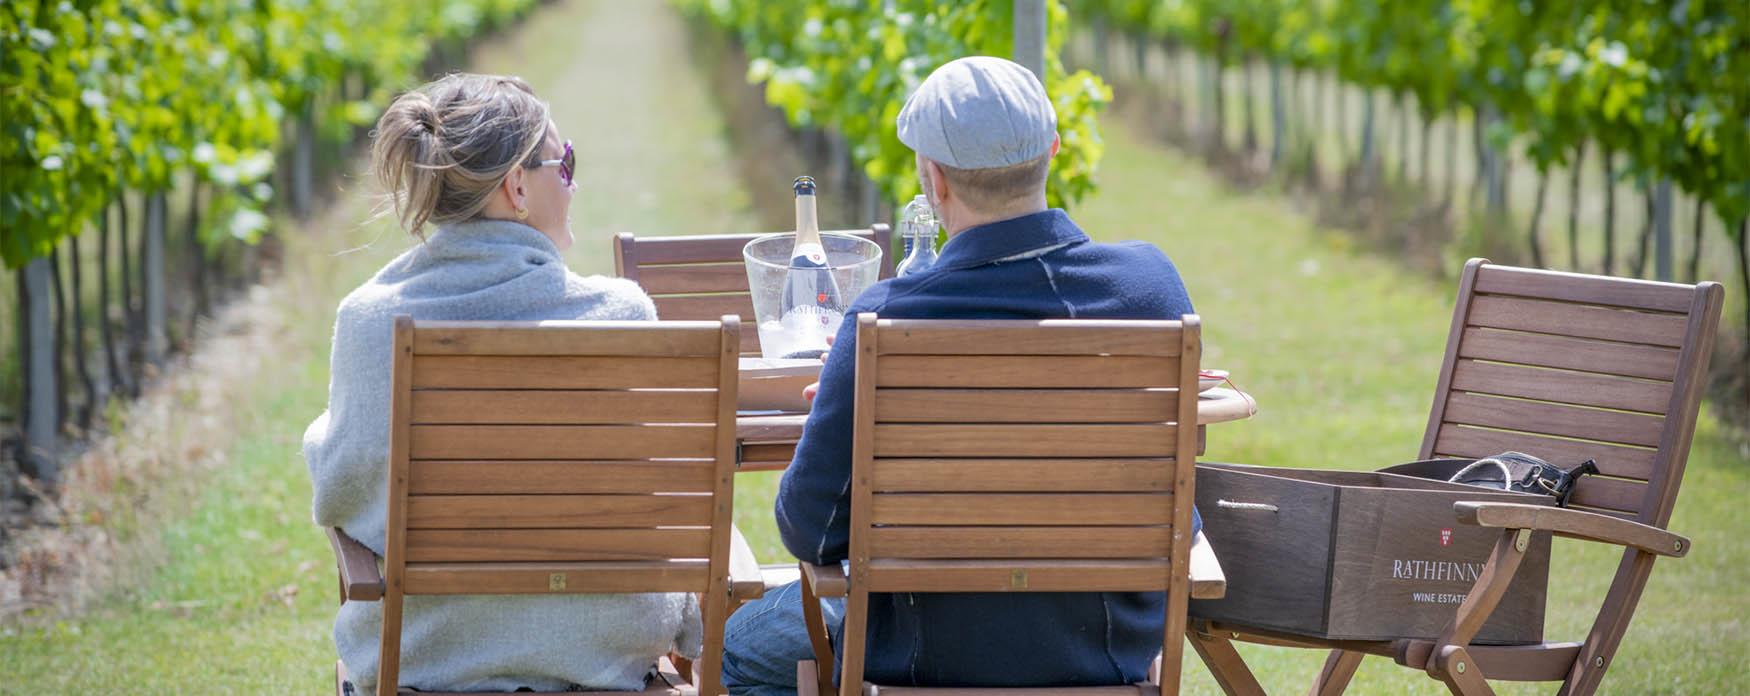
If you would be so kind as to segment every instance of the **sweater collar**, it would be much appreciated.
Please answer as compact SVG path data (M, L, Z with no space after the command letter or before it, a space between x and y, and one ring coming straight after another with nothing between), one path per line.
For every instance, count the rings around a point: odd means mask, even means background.
M439 248L459 245L487 243L492 244L509 244L527 247L558 258L560 252L551 239L537 229L517 221L487 218L476 218L471 220L442 225L426 240L426 244Z
M966 268L992 263L1011 258L1036 254L1052 248L1087 241L1089 237L1060 209L1053 209L969 228L952 237L942 248L938 262L932 269L946 269Z

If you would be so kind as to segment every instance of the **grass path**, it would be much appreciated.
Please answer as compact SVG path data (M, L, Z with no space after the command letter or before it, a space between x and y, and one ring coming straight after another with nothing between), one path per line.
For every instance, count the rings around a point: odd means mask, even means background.
M211 443L227 460L149 543L162 544L169 564L141 576L82 615L52 623L0 628L0 693L319 692L326 687L335 583L327 546L308 520L309 481L296 447L303 428L320 410L326 395L328 339L336 300L406 243L386 224L357 225L369 212L363 195L349 195L307 235L290 235L283 281L268 289L267 309L283 313L274 364L232 408L239 411L235 442ZM1317 229L1280 197L1228 192L1196 163L1115 124L1109 127L1102 193L1075 214L1098 239L1142 238L1158 244L1176 259L1206 323L1206 363L1227 369L1262 401L1258 418L1211 429L1211 459L1360 469L1413 457L1443 344L1452 291L1450 286L1403 272L1388 260L1353 252L1344 236ZM579 241L567 258L580 273L608 272L612 232L681 233L754 228L745 192L730 166L720 120L685 55L683 28L662 3L577 0L549 5L516 30L480 48L473 70L521 74L552 102L560 128L577 145L582 179L572 218ZM1750 653L1750 597L1740 590L1750 576L1750 518L1739 503L1750 496L1750 469L1704 417L1674 528L1695 538L1691 557L1660 565L1607 687L1607 693L1722 693L1745 690L1741 656ZM1615 563L1610 555L1558 543L1548 633L1570 639L1584 631L1576 606L1594 607ZM768 512L771 477L741 478L737 518L764 559L778 560ZM1300 691L1322 655L1243 647L1271 692ZM1411 672L1368 660L1356 694L1439 693ZM1187 663L1186 692L1216 693L1214 684L1192 657ZM373 241L363 252L335 253Z

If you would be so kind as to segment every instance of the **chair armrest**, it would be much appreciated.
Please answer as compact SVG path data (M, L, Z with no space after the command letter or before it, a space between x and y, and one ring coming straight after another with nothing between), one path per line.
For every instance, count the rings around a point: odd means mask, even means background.
M1460 501L1454 503L1454 510L1460 522L1485 527L1547 531L1561 536L1610 543L1664 556L1681 557L1687 554L1690 544L1687 538L1659 528L1611 516L1572 509L1540 506L1516 503Z
M799 567L805 581L819 598L836 597L845 597L848 592L849 582L840 564L817 565L799 561Z
M765 584L761 569L756 558L742 533L733 524L730 530L731 538L729 557L730 589L732 598L743 601L760 598L764 594Z
M1197 599L1218 599L1225 596L1226 582L1225 574L1211 544L1200 530L1193 540L1189 555L1190 597Z
M342 601L376 601L381 599L385 590L385 582L377 563L375 554L361 543L347 535L337 527L326 527L326 531L337 563Z

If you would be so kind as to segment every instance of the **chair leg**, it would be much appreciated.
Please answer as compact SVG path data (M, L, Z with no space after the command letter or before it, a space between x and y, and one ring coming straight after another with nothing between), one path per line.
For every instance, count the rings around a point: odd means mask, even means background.
M1494 692L1467 651L1462 646L1448 646L1441 653L1437 663L1437 676L1455 696L1493 696Z
M1332 650L1316 681L1309 692L1309 696L1336 696L1345 692L1348 685L1361 662L1365 654L1360 652L1337 650Z
M1206 633L1194 629L1186 632L1191 644L1225 693L1231 696L1264 696L1265 692L1227 637Z
M819 675L816 662L811 660L798 661L797 668L796 683L798 696L823 696L820 690Z
M834 672L834 656L819 599L808 579L808 575L804 573L800 582L801 596L805 623L815 657L813 674L814 678L813 686L821 696L833 694L832 676ZM798 680L798 689L802 688L803 682Z

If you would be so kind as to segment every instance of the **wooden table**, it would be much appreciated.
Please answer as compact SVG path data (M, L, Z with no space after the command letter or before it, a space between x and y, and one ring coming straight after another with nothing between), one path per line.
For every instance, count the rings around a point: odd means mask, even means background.
M737 437L740 448L738 470L742 472L783 470L790 463L807 417L807 413L788 413L773 415L753 415L737 417ZM1256 403L1248 394L1227 388L1215 388L1200 393L1198 413L1198 452L1202 454L1204 447L1204 428L1208 424L1242 420L1256 414Z

